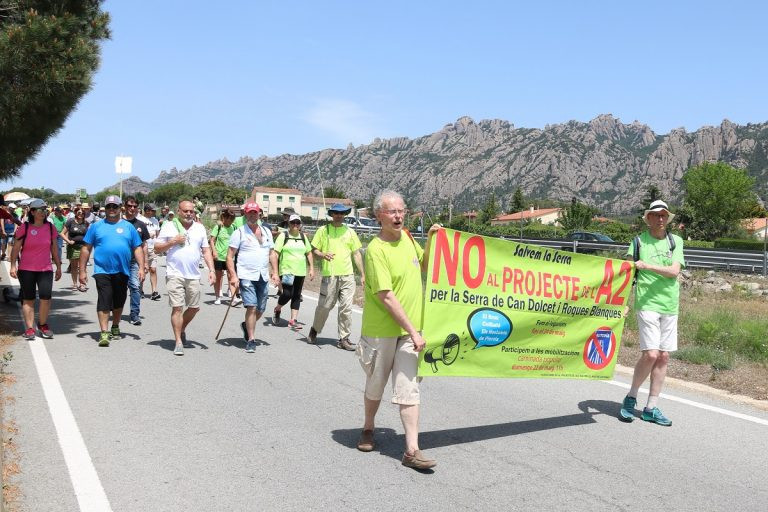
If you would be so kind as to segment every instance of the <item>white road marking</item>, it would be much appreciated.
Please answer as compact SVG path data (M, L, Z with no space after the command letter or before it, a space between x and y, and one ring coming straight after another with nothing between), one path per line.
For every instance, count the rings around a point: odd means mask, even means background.
M37 338L29 344L57 434L77 500L81 511L86 512L111 512L112 510L86 446L52 364L42 339Z
M111 512L112 509L99 478L68 402L42 339L37 338L28 342L59 441L59 442L81 512ZM9 276L11 285L17 290L19 286L18 280ZM8 272L10 265L8 261L3 261ZM19 310L22 306L18 302Z
M762 425L768 426L768 420L744 414L713 406L687 399L663 393L659 397L669 400L674 401L712 412L752 422ZM627 389L631 387L630 385L622 382L612 380L610 381L600 381L602 382ZM304 295L304 297L315 301L319 300L314 295ZM362 315L362 310L353 306L353 311ZM648 390L644 388L640 390L647 394Z
M762 425L768 426L768 420L752 416L705 404L668 394L664 393L660 393L660 398L685 404L690 406L736 418L756 423ZM613 380L609 381L602 381L602 382L627 389L632 388L629 384ZM648 394L648 389L646 388L641 388L641 392Z

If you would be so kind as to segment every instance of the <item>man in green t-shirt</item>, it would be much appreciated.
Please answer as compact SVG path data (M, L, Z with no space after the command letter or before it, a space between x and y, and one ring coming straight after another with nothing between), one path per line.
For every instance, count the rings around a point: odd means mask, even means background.
M318 302L313 323L307 338L308 342L314 344L325 323L330 312L338 301L338 347L347 350L355 350L355 346L349 339L351 328L352 303L356 285L352 264L352 258L360 273L361 286L365 284L365 271L360 250L362 246L356 232L344 224L344 218L352 209L337 202L328 211L332 218L332 222L318 229L312 239L313 254L322 260L322 278Z
M392 402L398 404L405 433L405 452L401 463L405 466L421 470L435 467L436 461L425 456L418 446L418 423L420 402L418 369L418 354L426 345L420 331L423 323L423 291L421 274L426 268L431 237L441 226L435 225L430 229L425 252L403 228L406 213L403 199L396 191L384 190L374 201L374 210L381 227L379 234L368 245L365 256L366 283L361 339L356 352L366 373L366 382L364 395L365 421L357 447L360 451L369 452L374 449L374 422L388 379L392 378L393 395Z
M676 278L684 266L683 243L681 237L667 233L667 226L674 217L664 201L658 200L651 203L642 217L649 228L633 240L627 254L635 258L636 274L635 300L640 346L642 354L635 367L631 387L623 402L619 418L629 423L635 419L635 407L640 386L650 374L650 389L647 403L641 414L641 419L664 426L671 426L672 422L656 407L667 371L670 352L677 350L677 324L679 304L679 284Z
M215 276L214 286L215 298L214 304L221 305L221 289L223 274L226 269L226 263L229 241L232 234L237 228L233 224L235 217L233 213L228 209L224 209L220 215L220 223L213 227L210 234L209 246L213 249ZM230 285L229 290L230 297L237 291ZM226 282L229 283L229 274Z

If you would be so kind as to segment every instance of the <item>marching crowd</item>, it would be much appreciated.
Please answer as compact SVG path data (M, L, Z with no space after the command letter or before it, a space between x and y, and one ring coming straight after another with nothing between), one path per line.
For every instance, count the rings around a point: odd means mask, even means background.
M386 189L374 199L374 212L381 228L362 256L360 239L343 221L350 208L337 203L328 210L332 221L316 230L311 240L303 233L300 215L286 209L283 222L271 227L262 220L263 212L257 202L246 201L238 218L229 209L221 212L219 221L209 234L200 220L202 209L199 201L181 200L175 213L164 207L159 218L153 205L147 203L141 216L137 198L108 195L97 216L86 204L56 206L50 214L43 200L34 199L18 212L15 204L2 207L2 258L10 245L10 275L19 280L26 339L54 337L48 323L53 281L62 278L62 248L65 244L73 290L87 291L89 282L87 267L93 254L93 279L96 289L100 348L121 337L120 323L124 306L130 295L129 323L138 325L145 278L149 275L151 300L161 299L157 284L158 257L165 254L166 272L165 285L171 312L171 323L175 341L174 354L182 357L187 341L186 332L200 308L202 260L215 293L215 305L227 294L231 305L241 300L246 314L241 326L247 353L255 352L257 320L266 312L269 282L278 287L279 297L273 312L273 323L279 323L286 305L290 308L288 324L294 330L302 329L297 320L305 278L315 278L315 261L319 261L320 289L314 318L305 339L314 344L332 309L338 306L338 348L356 352L366 377L363 405L364 421L357 448L365 453L374 450L375 418L388 380L392 381L393 403L398 404L406 439L402 465L418 469L430 469L437 464L418 449L419 393L418 354L426 345L422 336L423 306L422 273L426 271L430 239L440 226L431 226L424 250L403 227L407 213L402 195ZM664 201L654 201L643 216L649 229L635 239L629 249L639 271L635 301L643 353L635 368L632 386L622 405L619 418L630 423L635 418L638 389L650 374L652 390L640 418L661 425L672 425L657 407L670 353L677 347L678 274L683 265L681 238L668 235L666 227L673 216ZM356 286L355 267L366 293L359 344L350 341L352 304ZM36 328L34 310L36 295L39 299Z

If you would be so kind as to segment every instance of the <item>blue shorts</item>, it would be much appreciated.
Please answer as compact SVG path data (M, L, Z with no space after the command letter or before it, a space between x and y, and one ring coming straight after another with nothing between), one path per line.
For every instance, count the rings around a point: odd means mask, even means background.
M262 279L255 281L244 279L240 279L240 291L242 298L244 307L255 307L261 313L265 312L268 296L268 282Z

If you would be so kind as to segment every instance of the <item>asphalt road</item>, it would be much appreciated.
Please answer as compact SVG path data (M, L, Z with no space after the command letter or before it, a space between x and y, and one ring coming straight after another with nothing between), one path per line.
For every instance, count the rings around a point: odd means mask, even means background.
M227 307L213 305L212 287L205 285L204 305L186 333L193 344L182 357L174 357L167 299L142 301L143 325L122 324L124 338L107 348L98 348L94 288L85 293L69 291L67 275L55 287L51 324L55 339L17 342L10 370L18 380L10 391L16 400L5 409L20 429L15 438L20 453L22 509L34 512L92 510L138 511L353 510L641 510L765 510L768 501L767 412L681 389L665 390L695 404L663 399L660 406L675 423L670 429L639 421L627 425L616 420L627 377L617 376L617 384L592 381L429 378L422 383L421 447L439 461L433 473L422 473L400 466L404 438L396 406L384 402L379 413L374 453L361 453L354 448L362 420L363 373L353 353L335 348L335 321L330 319L316 346L305 344L303 336L270 322L275 299L269 301L266 318L259 321L257 353L247 355L239 326L244 313L241 307L232 309L219 341L213 340ZM299 320L310 323L316 301L306 293ZM44 363L47 356L63 393L58 398ZM747 415L735 417L698 407L699 403ZM359 333L361 314L355 312L353 332Z

